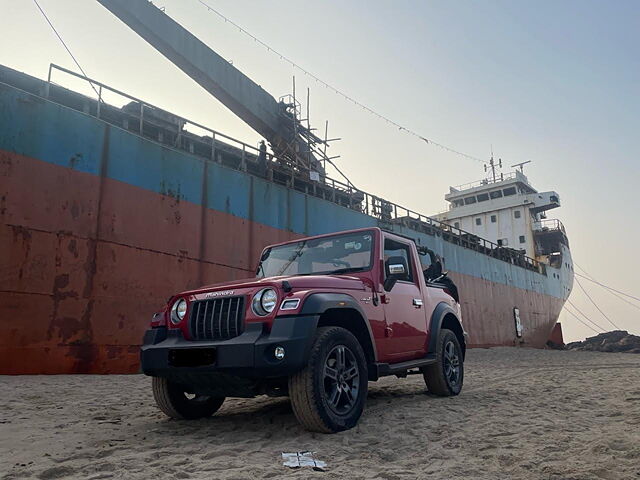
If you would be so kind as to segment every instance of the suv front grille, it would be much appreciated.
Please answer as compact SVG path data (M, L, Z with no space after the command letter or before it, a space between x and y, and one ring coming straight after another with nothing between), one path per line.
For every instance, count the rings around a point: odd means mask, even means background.
M193 302L191 306L190 323L190 330L192 339L197 340L224 340L233 338L238 336L244 331L244 297L239 297L219 298Z

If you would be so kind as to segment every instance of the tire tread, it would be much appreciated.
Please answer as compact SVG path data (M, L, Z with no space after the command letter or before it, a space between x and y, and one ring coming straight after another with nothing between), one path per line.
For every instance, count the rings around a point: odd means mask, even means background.
M428 391L438 396L451 396L459 394L451 390L444 376L442 351L446 337L450 335L454 338L459 348L459 344L454 332L448 329L442 328L439 332L436 351L437 361L433 364L423 368L423 375Z
M152 377L152 383L153 395L157 405L161 411L171 418L178 419L186 419L178 410L176 410L170 398L168 380L166 378L158 377Z
M314 367L317 363L317 358L321 353L321 349L325 342L331 337L338 334L351 336L359 348L358 354L364 358L364 354L357 340L349 331L337 326L321 327L317 329L315 338L307 364L303 369L289 377L289 394L294 414L301 425L308 430L321 433L332 433L336 431L322 418L319 412L322 408L321 399L317 397L314 387ZM360 374L366 376L366 370Z
M210 398L207 402L202 404L189 406L189 400L174 397L177 393L176 386L167 379L162 377L152 377L152 389L154 398L159 409L170 418L184 420L191 420L211 416L221 407L224 401L224 397L218 398Z

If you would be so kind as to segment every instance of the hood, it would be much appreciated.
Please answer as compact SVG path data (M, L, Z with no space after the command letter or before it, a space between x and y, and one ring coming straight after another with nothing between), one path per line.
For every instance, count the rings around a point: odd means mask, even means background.
M259 288L266 285L275 285L279 286L283 281L288 281L292 288L301 290L330 288L343 289L364 290L364 283L360 277L344 275L303 275L301 276L285 276L261 278L252 278L236 280L207 285L199 288L183 292L179 295L192 294L196 294L204 292L230 289Z

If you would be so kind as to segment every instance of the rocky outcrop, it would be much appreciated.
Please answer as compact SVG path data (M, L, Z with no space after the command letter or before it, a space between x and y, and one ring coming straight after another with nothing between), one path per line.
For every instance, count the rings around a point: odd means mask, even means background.
M593 351L610 352L640 353L640 336L629 334L627 331L619 330L602 333L596 336L586 338L583 342L573 342L566 345L567 350Z

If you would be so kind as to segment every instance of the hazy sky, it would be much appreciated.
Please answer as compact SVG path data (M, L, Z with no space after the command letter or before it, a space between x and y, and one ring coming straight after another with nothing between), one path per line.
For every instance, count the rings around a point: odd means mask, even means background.
M482 158L488 158L491 149L509 165L532 159L525 172L538 190L557 190L563 205L548 216L561 219L567 229L575 262L598 280L640 297L639 262L636 244L640 236L640 146L640 1L373 1L265 1L207 0L212 6L313 73L377 111L433 140ZM483 178L482 163L452 155L401 132L352 105L300 73L203 7L197 0L157 0L166 12L276 97L290 93L292 75L296 75L298 92L311 88L311 120L320 129L328 118L330 135L344 138L329 149L356 186L428 215L445 209L444 195L450 186ZM174 112L251 143L260 140L256 134L94 0L38 0L89 76ZM45 79L50 62L74 69L74 65L31 0L0 0L0 63ZM640 335L640 308L634 308L584 279L582 284L616 325ZM570 300L595 322L612 329L576 284ZM561 317L566 340L583 338L594 333L564 312ZM76 85L60 75L53 79L69 87Z

